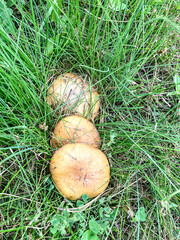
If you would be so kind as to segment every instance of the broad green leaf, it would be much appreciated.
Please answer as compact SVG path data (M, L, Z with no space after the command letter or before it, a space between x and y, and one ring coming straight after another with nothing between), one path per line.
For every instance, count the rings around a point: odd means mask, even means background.
M82 240L89 240L90 238L91 232L92 231L88 230L85 232L84 233L81 239Z
M67 218L71 217L70 216L70 214L67 210L66 208L63 213L63 215Z
M144 207L140 207L136 213L134 220L135 221L140 221L144 222L146 219L147 215L145 211L145 208Z
M89 222L89 227L91 231L97 234L100 230L100 229L99 225L95 219L91 219Z
M65 235L66 233L65 226L64 225L60 225L58 229L60 231L61 235Z
M16 4L20 4L25 5L25 0L8 0L7 3L7 7L11 7Z
M101 229L102 227L101 232L102 232L107 230L109 225L109 221L104 222L102 225L101 223Z
M55 226L61 223L60 219L55 215L51 220L52 221L50 221L53 226Z
M105 198L103 196L99 201L100 205L101 204L105 202Z
M99 240L98 236L96 234L92 234L91 236L90 234L90 239L88 240Z
M54 234L57 232L57 227L51 227L50 230L51 233Z
M81 239L82 240L99 240L98 236L89 230L87 230L83 235Z
M125 3L121 3L123 2L119 0L110 0L110 6L113 10L118 11L124 10L126 8L126 4Z
M49 193L53 188L54 190L54 186L55 185L51 184L48 190L49 190Z
M88 198L89 198L87 194L83 194L82 197L83 201L86 202L87 202Z
M79 207L84 205L84 202L80 200L77 200L76 206Z
M12 9L7 7L6 4L7 3L3 0L1 0L0 3L0 26L8 33L14 33L12 32L16 30L16 29L11 18L12 13L13 15L13 11Z
M76 214L76 211L73 215L72 219L75 223L77 221L85 223L84 222L84 216L81 214L77 212Z

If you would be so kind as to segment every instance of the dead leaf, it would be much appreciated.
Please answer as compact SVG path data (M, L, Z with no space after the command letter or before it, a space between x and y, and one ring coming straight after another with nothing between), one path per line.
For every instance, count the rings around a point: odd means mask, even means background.
M45 123L41 124L39 124L39 128L42 130L48 131L46 130L48 130L48 126L45 125Z

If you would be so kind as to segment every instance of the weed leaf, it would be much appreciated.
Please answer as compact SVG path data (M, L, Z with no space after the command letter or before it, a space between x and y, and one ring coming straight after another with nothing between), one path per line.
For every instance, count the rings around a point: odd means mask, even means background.
M82 197L83 201L86 202L87 202L88 198L88 195L87 194L83 194Z
M97 234L100 230L100 229L99 225L95 219L91 219L89 222L89 227L91 230L93 232Z
M126 8L126 4L121 2L122 1L116 0L110 0L110 7L115 11L120 11L125 9Z
M98 236L91 231L92 230L87 230L83 235L81 239L82 240L99 240Z
M145 208L144 207L140 207L136 213L135 217L133 221L138 222L139 221L144 222L146 219L147 215L145 211Z

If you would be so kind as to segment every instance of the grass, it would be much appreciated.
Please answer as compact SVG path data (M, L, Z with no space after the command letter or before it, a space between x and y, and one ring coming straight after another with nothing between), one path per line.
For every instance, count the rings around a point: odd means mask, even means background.
M123 1L124 11L117 5L110 5L108 1L58 1L59 7L51 1L34 1L12 1L0 8L0 13L4 12L6 17L0 27L0 114L1 170L2 180L0 198L0 233L3 239L112 239L179 239L179 163L180 158L179 105L178 94L171 94L177 90L173 79L175 75L179 75L179 45L180 41L178 23L179 16L178 1L166 0L144 0ZM49 141L55 124L66 114L60 111L54 111L46 103L46 92L52 81L61 72L74 72L82 74L98 89L101 97L101 106L100 113L95 122L103 142L101 150L108 156L111 168L111 180L108 188L98 199L91 200L84 198L75 202L69 201L61 196L54 188L49 171L49 164L53 151L49 145ZM43 124L49 128L44 130L39 127ZM116 12L113 7L120 8Z

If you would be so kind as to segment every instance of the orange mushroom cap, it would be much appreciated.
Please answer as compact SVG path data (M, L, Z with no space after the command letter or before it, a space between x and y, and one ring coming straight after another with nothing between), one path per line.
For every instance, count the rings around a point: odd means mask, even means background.
M74 115L73 116L69 116L64 118L60 121L58 123L55 128L53 133L53 137L51 139L50 143L52 147L59 147L68 143L83 143L91 145L98 148L101 144L101 140L98 132L94 124L88 120L83 117L82 117Z
M91 199L101 193L107 188L110 178L110 169L109 164L107 158L103 152L96 148L92 146L81 143L77 143L73 144L67 144L62 147L55 152L51 160L50 165L50 170L52 177L54 183L58 190L67 198L71 200L76 200L82 196L83 194L87 194Z
M96 118L99 112L100 104L99 94L98 93L95 89L95 88L88 85L83 78L75 74L69 73L65 73L67 74L61 75L56 79L54 81L48 91L47 97L46 99L48 104L53 106L53 108L55 108L60 104L65 103L64 110L64 111L72 113L89 118Z

